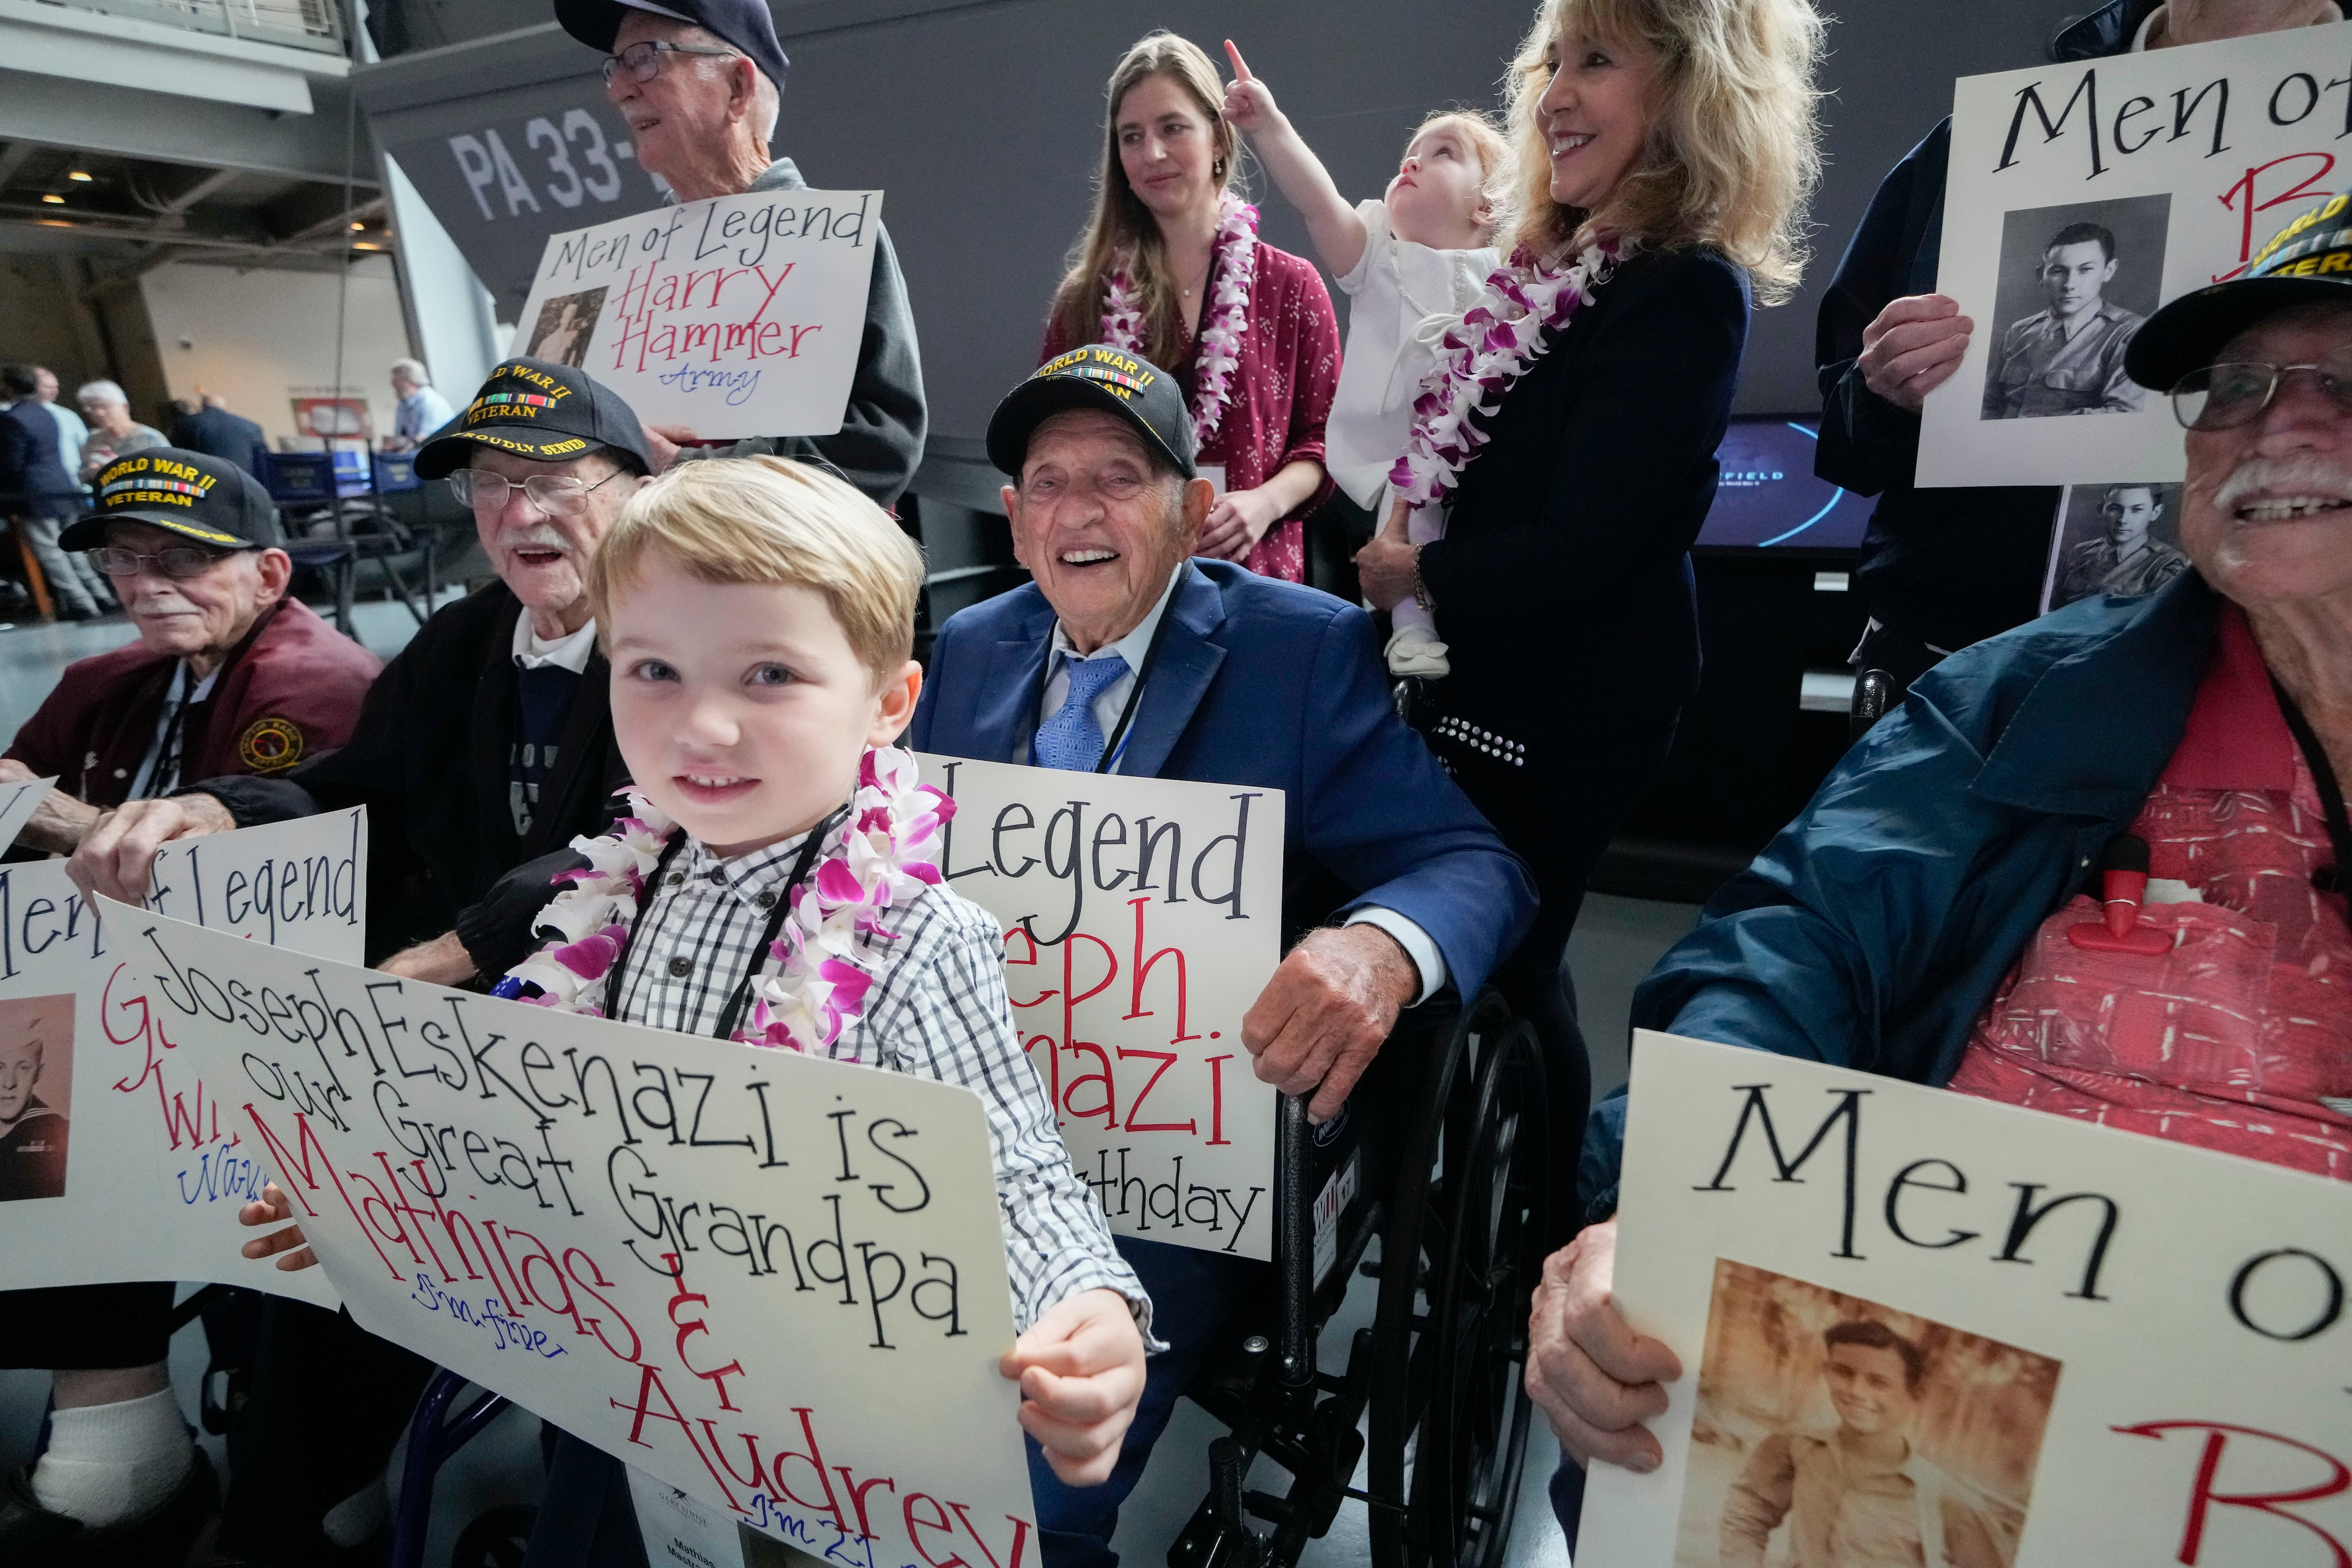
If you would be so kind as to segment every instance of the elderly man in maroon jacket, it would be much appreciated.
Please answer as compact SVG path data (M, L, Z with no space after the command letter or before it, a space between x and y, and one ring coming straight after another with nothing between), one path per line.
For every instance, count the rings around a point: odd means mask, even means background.
M168 794L183 779L279 772L346 741L380 662L285 594L291 571L268 494L235 464L184 449L161 447L120 458L97 476L95 508L59 536L65 549L89 551L112 582L140 635L135 644L74 663L0 761L0 780L58 776L58 782L19 841L36 848L69 852L107 810L128 800ZM53 1371L52 1440L37 1465L0 1476L0 1562L177 1562L210 1511L216 1487L208 1461L193 1446L170 1389L165 1353L173 1286L165 1281L0 1293L0 1320L10 1326L0 1364Z
M291 571L267 492L234 463L185 449L163 447L121 458L98 476L95 508L59 536L65 549L88 551L110 579L140 636L137 643L72 664L0 760L0 782L56 775L59 782L19 839L26 847L69 853L103 812L130 799L166 795L184 780L279 773L346 740L381 661L285 594Z

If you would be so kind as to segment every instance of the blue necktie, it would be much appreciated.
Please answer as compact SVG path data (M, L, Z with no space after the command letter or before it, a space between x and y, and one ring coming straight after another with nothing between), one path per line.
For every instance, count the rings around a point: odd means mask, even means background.
M1129 669L1124 658L1115 652L1087 659L1064 658L1068 679L1068 692L1063 705L1036 730L1032 758L1038 766L1072 771L1093 771L1102 758L1107 741L1093 711L1093 703L1104 689Z

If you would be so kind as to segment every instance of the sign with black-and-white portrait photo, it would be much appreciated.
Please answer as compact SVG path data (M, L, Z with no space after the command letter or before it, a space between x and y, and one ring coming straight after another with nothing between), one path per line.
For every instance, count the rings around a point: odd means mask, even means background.
M1963 79L1957 83L1937 286L1974 325L1959 371L1926 400L1916 479L1920 487L2084 484L2126 473L2172 483L2183 475L2183 445L2166 387L2140 388L2123 371L2131 334L2164 302L2240 275L2266 242L2297 215L2352 184L2352 23L2333 25Z

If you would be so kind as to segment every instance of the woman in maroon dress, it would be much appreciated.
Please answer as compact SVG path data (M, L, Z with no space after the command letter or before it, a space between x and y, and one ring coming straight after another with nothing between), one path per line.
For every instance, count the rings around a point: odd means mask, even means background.
M1300 582L1304 574L1304 519L1326 500L1333 488L1323 466L1326 424L1339 370L1339 336L1328 292L1311 264L1255 239L1256 213L1232 191L1239 139L1222 111L1223 87L1208 55L1185 38L1156 31L1127 52L1109 80L1105 158L1092 217L1057 292L1041 361L1077 346L1104 342L1171 371L1188 395L1205 476L1222 482L1198 548L1201 554L1243 562L1258 574Z

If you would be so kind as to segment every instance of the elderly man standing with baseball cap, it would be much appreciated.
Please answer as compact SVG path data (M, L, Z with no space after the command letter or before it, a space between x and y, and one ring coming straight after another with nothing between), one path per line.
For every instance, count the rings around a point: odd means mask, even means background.
M554 0L555 17L572 37L609 55L604 67L607 95L632 126L636 161L682 201L807 186L793 161L769 153L788 65L765 0ZM717 455L786 457L831 468L885 509L894 506L921 458L927 419L915 322L887 231L877 225L873 267L857 365L840 431L824 437L760 437L738 443ZM689 428L659 426L652 431L658 468L667 467L677 445L698 439Z
M372 819L368 961L394 974L452 985L504 971L529 951L530 921L572 837L603 829L604 801L625 778L607 706L609 668L597 651L583 574L599 542L653 466L642 428L625 401L578 369L519 357L498 365L460 417L417 453L418 475L444 480L470 510L499 581L437 612L375 682L344 749L274 779L212 778L172 798L135 802L91 832L71 864L80 885L128 899L143 893L155 849L167 839L365 805ZM363 1537L382 1509L374 1482L430 1366L315 1308L273 1301L270 1341L240 1427L239 1472L224 1510L221 1546L258 1563L309 1563ZM493 894L504 873L543 857L547 872L511 879L512 910ZM339 1510L335 1534L322 1532L321 1515L356 1491L363 1506Z
M2125 366L2135 383L2167 394L2187 450L2179 536L2194 569L2145 596L2095 595L1944 659L1847 755L1802 814L1714 901L1635 993L1633 1025L1874 1072L2345 1180L2352 1179L2352 996L2336 978L2352 962L2346 890L2352 868L2352 199L2339 194L2296 218L2239 278L2172 300L2136 333ZM1633 1331L1611 1299L1624 1101L1597 1110L1584 1149L1588 1230L1549 1260L1532 1318L1528 1383L1572 1458L1553 1488L1564 1522L1585 1460L1654 1471L1664 1455L1646 1427L1685 1371L1666 1345ZM2070 959L2102 905L2169 956L2092 970ZM2195 1019L2223 1021L2205 1050L2175 1049Z

